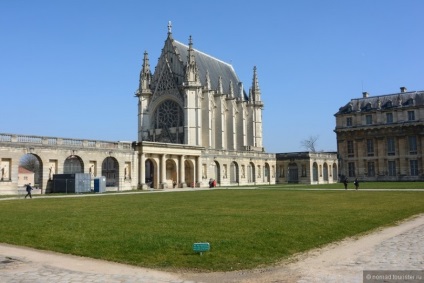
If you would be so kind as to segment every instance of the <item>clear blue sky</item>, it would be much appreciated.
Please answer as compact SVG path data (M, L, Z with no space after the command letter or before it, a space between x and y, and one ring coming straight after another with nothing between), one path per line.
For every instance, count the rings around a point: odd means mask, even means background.
M404 86L409 90L424 90L424 75L424 0L365 0L345 1L333 0L254 1L218 0L211 1L67 0L1 0L0 8L0 132L117 141L133 141L137 139L137 101L135 97L144 50L148 51L152 70L155 66L166 38L168 21L172 21L173 38L185 44L191 34L195 48L232 64L247 91L252 83L253 66L257 66L260 86L265 107L263 113L264 144L267 152L280 152L303 151L301 141L311 136L318 136L317 150L336 150L335 113L352 98L361 97L364 90L372 96L399 92L399 87Z

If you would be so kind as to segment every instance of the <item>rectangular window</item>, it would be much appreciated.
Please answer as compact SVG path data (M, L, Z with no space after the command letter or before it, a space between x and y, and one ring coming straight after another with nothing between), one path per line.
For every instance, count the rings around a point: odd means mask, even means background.
M413 176L418 176L418 161L416 160L410 160L410 175Z
M369 178L370 177L374 177L375 175L375 167L374 162L368 162L368 170L367 170Z
M386 123L388 124L393 123L393 113L386 113Z
M353 162L349 162L348 165L348 176L351 177L355 177L355 163Z
M371 125L373 123L372 120L372 115L366 115L366 125Z
M367 139L367 155L370 156L374 156L374 151L373 140L371 139Z
M391 156L395 155L396 152L395 147L395 138L393 137L388 137L387 140L387 153L390 157Z
M408 121L414 121L415 119L415 112L413 111L408 111Z
M349 127L353 126L352 125L352 118L351 117L347 117L346 121L346 125Z
M348 157L353 157L354 155L354 150L353 141L347 141L347 149Z
M409 153L412 154L417 154L417 140L416 136L409 136L408 139L409 149Z
M391 176L396 176L396 165L395 161L388 161L388 175Z

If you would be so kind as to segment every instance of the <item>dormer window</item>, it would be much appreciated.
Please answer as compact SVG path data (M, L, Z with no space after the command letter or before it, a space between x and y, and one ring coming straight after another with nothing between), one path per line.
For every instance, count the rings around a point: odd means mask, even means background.
M392 108L393 106L393 105L392 101L388 101L385 106L385 108Z
M367 111L370 111L371 109L371 103L367 103L365 107L366 112Z
M413 106L414 104L414 100L411 98L410 98L402 105L405 106Z

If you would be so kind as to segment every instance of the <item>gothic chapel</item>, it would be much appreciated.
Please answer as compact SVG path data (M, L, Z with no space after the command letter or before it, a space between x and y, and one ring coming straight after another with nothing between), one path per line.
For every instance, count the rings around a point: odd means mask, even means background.
M139 188L207 187L210 180L216 180L217 186L227 186L263 184L275 184L275 171L276 161L275 154L265 153L263 146L262 129L262 116L263 104L259 87L256 67L253 68L253 78L251 87L247 95L241 82L231 65L193 48L193 42L190 35L188 46L173 39L169 23L167 37L153 74L150 67L148 53L144 53L142 68L140 75L139 87L136 93L138 100L138 141L136 145L139 159Z

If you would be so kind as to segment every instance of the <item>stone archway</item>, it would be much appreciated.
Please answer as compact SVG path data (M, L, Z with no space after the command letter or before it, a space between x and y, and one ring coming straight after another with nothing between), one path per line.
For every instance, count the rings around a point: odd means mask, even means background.
M103 160L102 165L102 176L106 176L106 187L118 187L119 190L119 164L117 160L113 157L108 157Z
M316 162L314 162L313 165L313 180L314 182L318 182L318 166Z
M296 163L294 162L292 162L288 164L288 183L297 183L299 182L299 178L298 167Z
M333 165L333 171L332 175L333 181L333 183L335 179L338 180L336 179L338 175L338 170L337 165L335 162Z
M168 186L168 188L175 188L179 181L178 179L177 168L176 162L172 159L168 159L167 161L166 159L166 179Z
M248 165L247 169L247 173L248 183L255 183L256 181L255 166L253 162L250 162Z
M270 167L268 163L265 163L264 170L264 178L266 182L270 183L271 175Z
M219 173L221 173L220 169L220 165L218 161L214 160L210 165L211 166L210 173L210 178L214 180L216 180L217 184L220 184L221 174Z
M328 167L327 163L324 163L323 168L323 180L328 182L329 178L328 171Z
M185 183L186 183L188 187L195 187L195 182L194 167L195 169L193 162L190 160L185 160L184 164L185 170Z
M158 169L156 162L153 161L155 160L150 159L146 159L145 162L145 178L144 183L150 188L155 188L159 183L159 182L157 171L157 167Z
M19 167L22 167L34 173L34 181L23 182L26 183L32 183L31 185L36 188L43 189L43 163L41 158L37 154L29 153L22 156L19 162ZM10 171L11 173L10 167L3 164L2 169L2 181L6 181L5 177L8 178L10 177ZM21 182L19 174L18 175L18 186L22 185Z
M82 160L79 156L75 155L72 155L67 158L66 159L64 163L64 169L63 173L66 174L84 173L84 165Z

